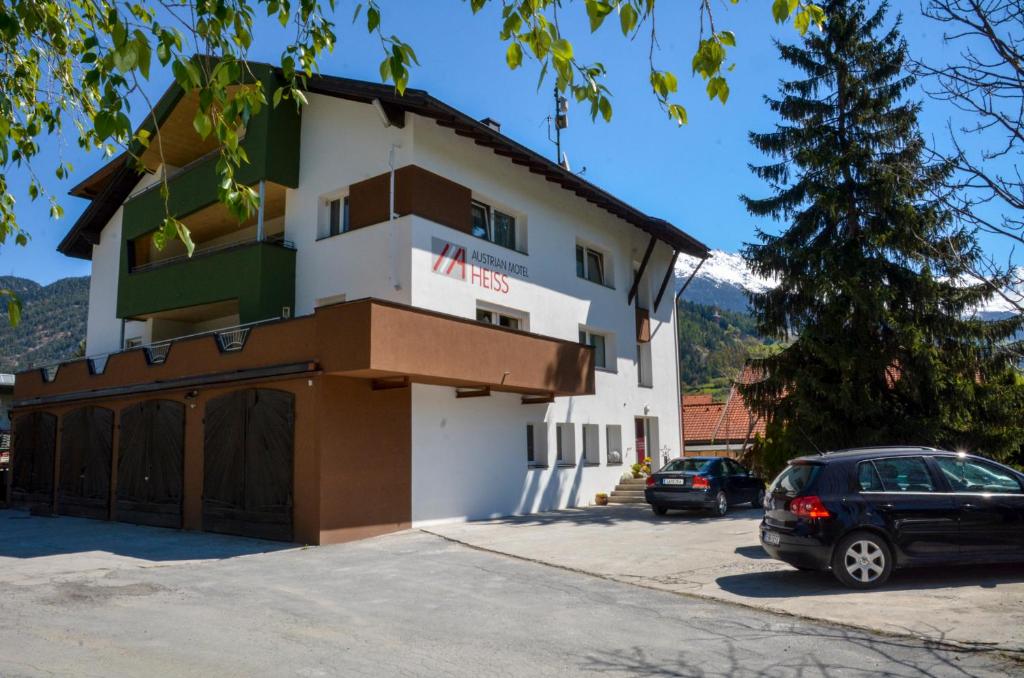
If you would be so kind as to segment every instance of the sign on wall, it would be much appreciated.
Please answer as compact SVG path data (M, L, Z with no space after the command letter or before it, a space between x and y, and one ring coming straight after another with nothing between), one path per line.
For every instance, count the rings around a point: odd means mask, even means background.
M510 287L510 275L524 279L529 277L527 266L502 257L454 243L437 237L432 237L432 271L437 274L468 282L474 285L503 294L508 294Z

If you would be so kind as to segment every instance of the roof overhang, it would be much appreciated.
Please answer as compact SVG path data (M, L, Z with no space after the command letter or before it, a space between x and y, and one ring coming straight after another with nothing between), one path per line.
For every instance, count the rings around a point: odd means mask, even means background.
M392 125L403 126L405 113L411 113L435 120L437 124L454 132L563 188L669 245L674 251L700 258L708 257L708 247L666 220L648 215L536 152L514 141L488 125L436 99L423 90L408 89L400 96L392 86L326 75L315 75L307 80L306 88L309 92L377 106L383 111ZM72 195L93 199L92 203L78 219L57 248L65 255L88 259L102 229L142 176L142 171L128 151L95 172L71 190ZM143 126L159 125L182 96L180 88L173 84L164 94Z

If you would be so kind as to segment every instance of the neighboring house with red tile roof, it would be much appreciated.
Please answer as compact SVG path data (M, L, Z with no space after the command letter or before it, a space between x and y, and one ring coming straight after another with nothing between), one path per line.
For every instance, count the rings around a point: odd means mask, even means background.
M725 402L715 402L710 394L686 395L683 399L683 422L684 456L701 456L706 455L739 457L749 451L757 434L763 435L765 431L765 419L750 411L736 384L753 382L756 378L751 368L747 367L734 382Z

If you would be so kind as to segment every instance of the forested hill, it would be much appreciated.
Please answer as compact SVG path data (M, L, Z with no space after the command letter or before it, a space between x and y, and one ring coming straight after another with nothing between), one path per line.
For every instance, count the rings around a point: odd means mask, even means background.
M724 310L688 301L680 301L678 307L680 370L684 393L702 391L720 395L727 391L733 379L738 376L748 358L772 350L774 342L763 340L757 336L755 324L749 314Z
M45 286L24 278L6 276L0 278L0 289L9 289L15 292L22 302L22 322L16 327L10 326L5 305L0 309L0 372L15 372L32 367L45 365L74 357L85 337L86 331L89 277L73 277L61 279Z

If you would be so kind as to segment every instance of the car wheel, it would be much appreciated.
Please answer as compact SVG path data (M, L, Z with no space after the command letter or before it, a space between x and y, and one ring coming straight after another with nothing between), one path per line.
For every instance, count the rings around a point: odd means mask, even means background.
M728 510L728 500L725 492L719 491L715 498L715 503L713 509L714 514L719 517L725 516Z
M659 516L663 516L667 514L667 508L663 506L659 505L652 505L652 509L655 515Z
M854 532L841 539L833 552L832 569L837 579L848 588L867 589L881 586L889 577L893 568L893 558L891 549L884 539L874 534L866 532Z
M754 498L751 503L751 507L755 508L759 508L763 507L765 498L765 491L762 487L756 493Z

